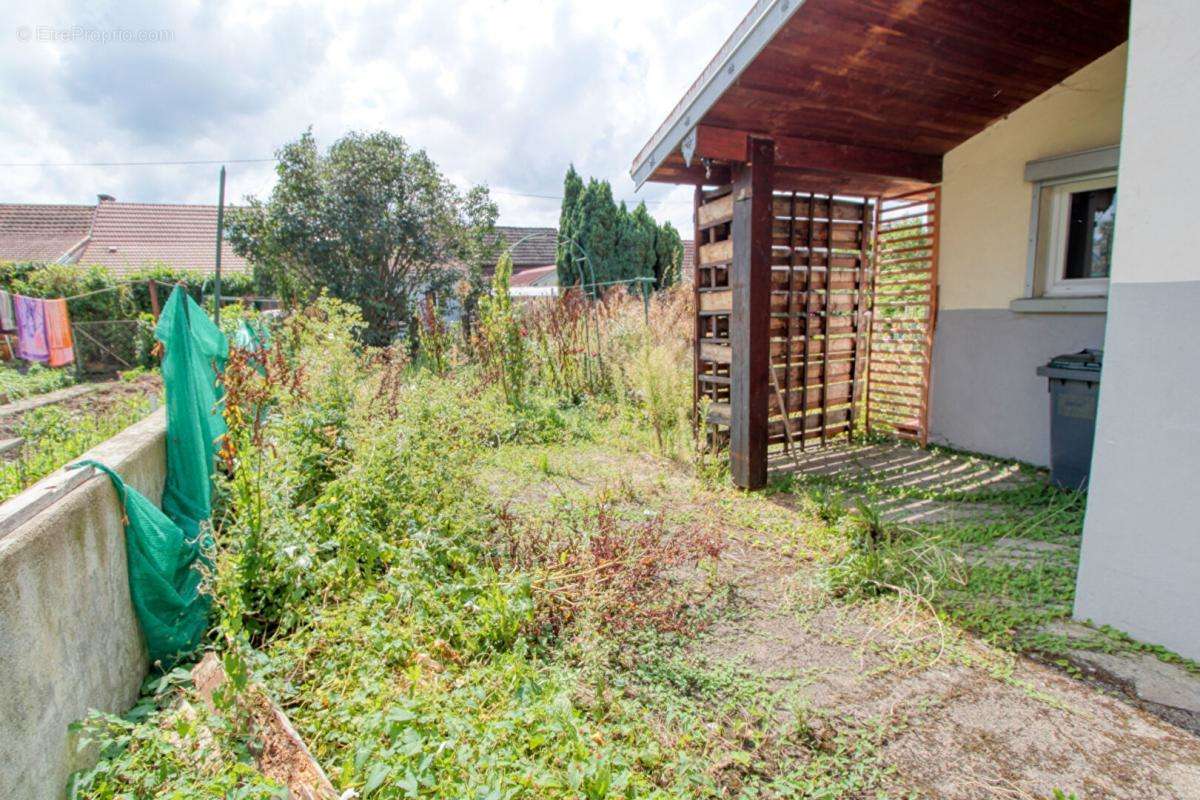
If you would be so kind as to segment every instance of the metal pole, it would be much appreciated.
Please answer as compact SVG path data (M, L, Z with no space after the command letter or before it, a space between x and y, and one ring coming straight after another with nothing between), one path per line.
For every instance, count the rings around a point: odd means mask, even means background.
M220 319L221 291L221 263L223 228L226 169L224 165L220 168L219 187L219 194L217 218L214 289L214 322L219 325Z

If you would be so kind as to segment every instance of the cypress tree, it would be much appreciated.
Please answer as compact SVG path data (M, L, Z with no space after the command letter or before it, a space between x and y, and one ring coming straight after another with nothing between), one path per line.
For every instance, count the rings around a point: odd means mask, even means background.
M658 227L646 208L645 203L641 202L633 212L632 219L637 232L635 244L636 276L641 277L655 278L655 287L658 283L656 267L657 260L656 243L658 232Z
M559 285L564 286L574 285L580 281L580 267L574 260L580 256L577 249L572 247L569 243L575 235L574 227L577 207L584 189L583 181L572 164L569 168L564 180L564 190L559 222L559 243L556 257L557 273Z
M572 231L578 244L585 250L589 258L591 269L589 274L585 264L581 280L585 285L602 284L620 278L614 273L619 231L619 212L612 196L611 186L605 181L598 181L593 178L588 183L580 197L572 219ZM600 287L592 286L591 293L595 294Z
M657 288L666 288L680 281L683 256L683 246L681 236L671 223L667 222L657 230L655 241L655 250L656 256L654 268L654 273Z

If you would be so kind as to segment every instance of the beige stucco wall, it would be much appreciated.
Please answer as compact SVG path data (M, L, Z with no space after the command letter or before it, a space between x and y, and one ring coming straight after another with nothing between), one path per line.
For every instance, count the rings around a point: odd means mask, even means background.
M1023 178L1027 161L1120 143L1127 48L1124 44L945 155L942 200L940 279L942 309L1001 309L1023 294L1026 274L1032 188Z

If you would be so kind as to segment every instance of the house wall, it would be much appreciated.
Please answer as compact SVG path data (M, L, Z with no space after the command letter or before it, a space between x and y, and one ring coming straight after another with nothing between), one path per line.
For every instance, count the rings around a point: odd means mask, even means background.
M1200 65L1200 4L1192 0L1133 0L1128 91L1120 166L1122 211L1117 217L1109 306L1109 328L1075 607L1076 616L1106 624L1200 660L1200 497L1195 481L1200 472L1200 418L1196 410L1200 389L1200 261L1200 235L1194 222L1193 189L1200 184L1200 154L1194 142L1200 126L1200 95L1193 80L1180 80Z
M91 708L120 714L135 702L147 667L147 655L130 599L121 506L108 476L96 475L0 539L0 733L0 798L55 800L62 797L70 773L84 764L89 754L75 752L67 725L85 716ZM158 503L165 474L165 417L162 410L83 455L108 465L120 473L128 484ZM0 507L0 517L10 513L14 505L64 477L61 469Z
M1104 314L1035 314L1010 311L1009 304L1025 292L1033 185L1024 180L1025 163L1032 160L1120 143L1127 47L1121 46L948 153L944 160L939 276L939 311L931 379L931 439L943 444L1044 465L1049 461L1049 416L1046 380L1036 376L1035 369L1056 354L1104 345Z

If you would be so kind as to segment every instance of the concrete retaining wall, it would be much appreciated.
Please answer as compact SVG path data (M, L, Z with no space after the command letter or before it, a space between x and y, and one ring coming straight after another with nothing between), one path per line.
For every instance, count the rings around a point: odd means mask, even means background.
M119 713L134 704L146 670L146 653L130 602L121 507L107 476L97 474L0 539L0 798L51 800L62 797L69 773L81 763L68 737L68 725L95 709ZM133 487L158 503L165 473L165 415L161 410L84 455L114 468ZM42 491L63 477L60 471L0 507L0 519L30 493Z

